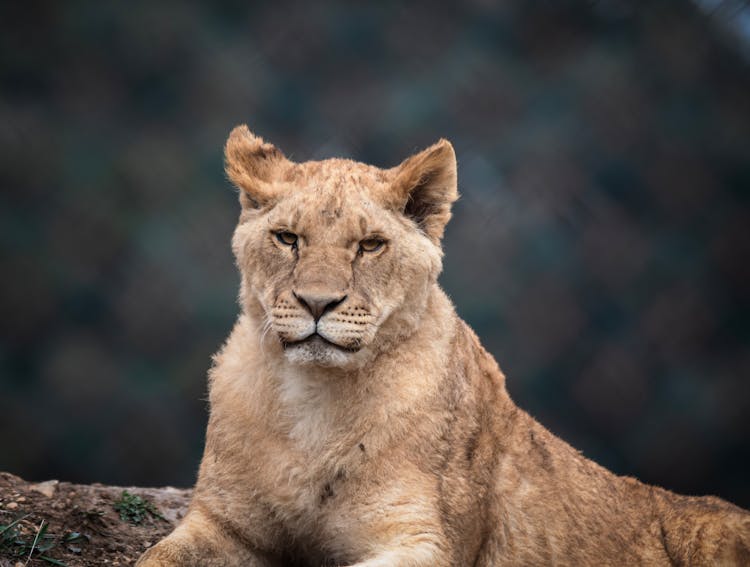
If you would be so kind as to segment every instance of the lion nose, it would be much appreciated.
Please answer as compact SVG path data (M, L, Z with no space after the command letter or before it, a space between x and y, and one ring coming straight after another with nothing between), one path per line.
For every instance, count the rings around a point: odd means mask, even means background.
M346 299L347 295L336 295L308 293L293 292L298 301L309 311L316 321L324 314L334 308Z

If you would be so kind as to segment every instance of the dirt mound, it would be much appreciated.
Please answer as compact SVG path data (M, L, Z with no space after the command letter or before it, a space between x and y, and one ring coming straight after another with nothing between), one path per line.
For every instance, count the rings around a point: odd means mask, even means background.
M159 489L130 487L126 488L100 485L78 485L54 480L41 483L30 483L10 474L0 472L0 567L7 567L63 565L67 567L113 565L132 565L144 550L171 531L186 510L191 491L168 487Z

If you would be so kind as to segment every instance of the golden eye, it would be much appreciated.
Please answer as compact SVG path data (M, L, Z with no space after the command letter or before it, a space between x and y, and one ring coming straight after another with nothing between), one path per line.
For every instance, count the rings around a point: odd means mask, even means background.
M287 246L293 246L293 247L297 245L298 237L297 235L291 232L287 231L276 232L276 237L279 242Z
M375 252L381 249L384 245L384 241L380 239L376 238L367 238L369 239L362 240L359 244L360 251L369 252Z

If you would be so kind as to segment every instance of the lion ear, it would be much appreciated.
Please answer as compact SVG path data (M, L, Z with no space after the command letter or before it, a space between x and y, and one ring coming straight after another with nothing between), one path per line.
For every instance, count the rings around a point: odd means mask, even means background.
M434 242L439 243L447 223L451 216L451 206L458 199L457 182L457 167L455 153L451 143L442 138L437 143L417 154L410 157L395 168L396 174L391 190L392 204L406 216L414 221L425 234Z
M255 136L246 125L241 125L234 128L228 137L225 147L225 171L230 181L240 189L240 198L243 208L260 208L275 200L278 196L274 188L273 182L280 170L290 163L280 150L273 145L264 141L261 137Z

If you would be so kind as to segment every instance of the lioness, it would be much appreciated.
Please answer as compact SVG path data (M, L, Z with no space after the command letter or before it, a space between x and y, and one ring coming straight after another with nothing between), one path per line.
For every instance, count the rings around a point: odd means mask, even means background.
M210 371L210 413L204 454L190 510L177 529L138 560L139 566L339 566L700 565L750 565L750 514L717 498L684 497L613 474L585 458L514 405L506 392L504 375L470 329L458 316L436 281L441 270L441 238L457 196L456 158L450 142L443 140L388 170L342 159L295 163L241 125L232 132L225 147L226 173L240 191L241 215L231 244L241 273L241 315Z

